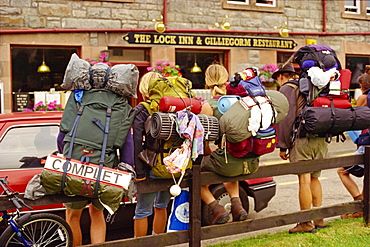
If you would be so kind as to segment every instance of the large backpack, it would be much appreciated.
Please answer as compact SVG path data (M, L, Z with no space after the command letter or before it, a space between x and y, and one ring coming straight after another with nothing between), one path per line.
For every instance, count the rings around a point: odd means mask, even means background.
M168 77L164 78L160 78L154 79L149 82L149 101L139 103L145 107L151 116L156 112L160 112L160 102L161 98L166 96L170 97L185 98L191 98L195 99L195 95L191 90L192 86L192 82L186 78L180 77ZM148 136L149 132L147 135L151 141L146 142L146 150L153 150L156 154L157 163L152 168L152 173L157 176L165 178L171 178L172 176L170 172L166 168L163 162L163 158L169 155L170 152L180 147L184 140L179 137L175 139L159 139L153 140L153 138ZM187 168L192 168L192 161L190 160ZM176 177L180 176L180 173L174 174L175 178Z
M336 136L338 141L344 141L345 139L343 132L347 130L355 130L367 128L368 122L367 117L370 111L364 107L352 107L350 103L349 93L348 93L351 71L342 68L334 50L328 46L322 45L308 45L301 48L294 53L294 60L300 65L301 71L299 81L299 87L300 91L306 98L307 103L303 108L298 117L294 126L294 133L293 140L297 137L313 136L326 137L327 142L330 142L332 138Z
M322 106L327 107L327 103L331 101L335 102L337 108L350 108L349 90L348 92L351 72L347 69L342 69L341 64L334 50L328 46L322 45L308 45L302 47L294 53L294 61L299 64L301 70L300 74L299 85L300 91L306 96L307 104L313 106Z
M118 160L116 150L122 147L126 139L128 132L133 121L133 116L129 116L131 108L127 99L109 90L101 89L92 89L94 90L85 91L82 98L82 102L75 101L74 93L72 93L66 105L60 125L61 132L67 133L64 139L65 144L63 153L67 157L71 151L71 158L79 160L83 159L90 163L99 164L101 156L103 139L107 138L104 156L104 165L110 167L114 167L118 164ZM107 137L105 137L105 132L109 130Z

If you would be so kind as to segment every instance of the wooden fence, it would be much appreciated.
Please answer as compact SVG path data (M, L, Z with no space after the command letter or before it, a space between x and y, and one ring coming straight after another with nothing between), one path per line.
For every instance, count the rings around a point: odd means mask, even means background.
M201 240L221 237L276 227L306 221L336 216L364 210L364 221L367 226L370 222L369 208L370 204L370 146L365 148L365 154L362 154L315 160L264 166L260 167L258 171L252 174L235 177L225 177L209 172L200 172L200 168L199 161L194 163L191 177L186 179L181 183L181 187L190 187L190 229L185 231L173 232L136 238L131 238L106 242L101 244L92 244L83 246L104 246L108 247L123 246L164 246L188 243L192 247L201 247ZM201 210L200 185L215 184L223 182L240 181L248 179L294 174L305 173L313 171L342 167L345 164L365 164L364 189L364 201L359 201L347 202L317 209L306 210L282 215L272 215L268 217L224 224L201 227ZM138 193L144 193L164 190L168 190L174 181L170 180L154 180L149 183L145 182L138 183ZM72 198L59 195L57 196L46 196L35 201L24 200L29 206L45 205L80 200L80 197ZM0 196L0 209L10 209L15 207L4 196Z

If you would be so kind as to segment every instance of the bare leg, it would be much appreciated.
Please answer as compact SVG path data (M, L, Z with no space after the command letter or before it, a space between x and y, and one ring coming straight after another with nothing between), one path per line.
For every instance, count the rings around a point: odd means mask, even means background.
M82 212L83 209L75 210L66 208L66 220L70 227L71 227L73 239L73 246L78 246L82 245L82 234L80 224L80 220Z
M205 186L201 186L201 198L204 202L204 204L205 202L207 206L208 205L215 200L215 199L209 189L207 185L203 185Z
M148 225L148 219L146 216L145 218L139 219L135 219L134 222L134 235L135 237L139 237L146 236L147 235Z
M322 188L321 183L317 177L311 177L311 184L312 202L312 206L315 207L321 207L322 205Z
M106 242L105 241L106 235L106 224L104 216L103 210L100 210L96 209L92 204L89 206L90 220L91 218L90 233L91 243L93 244Z
M342 168L338 168L337 172L343 184L348 191L351 195L354 198L360 195L361 194L357 185L350 176L350 173L344 170L346 169Z
M226 190L229 194L230 198L237 197L239 197L239 182L237 181L233 182L227 182L223 183L224 186Z
M153 228L153 232L157 234L164 233L167 222L167 210L166 208L162 209L154 207L154 211Z
M311 183L311 174L309 173L305 174L298 175L299 181L299 197L300 209L303 210L311 209L312 200Z

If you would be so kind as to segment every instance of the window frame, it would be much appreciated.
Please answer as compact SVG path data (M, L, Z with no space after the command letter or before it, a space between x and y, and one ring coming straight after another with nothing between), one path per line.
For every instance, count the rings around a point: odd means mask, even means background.
M93 0L93 1L108 2L113 2L128 3L132 3L135 1L133 0ZM84 0L86 1L88 0L86 0ZM92 0L89 0L90 1Z
M344 11L346 10L346 6L344 1L341 1L341 12L342 18L353 19L366 20L370 20L370 13L368 15L367 11L369 10L370 11L370 6L368 9L366 2L370 0L363 1L357 0L359 4L359 11L355 12L357 13L348 12Z
M246 0L246 3L238 2L234 2L231 0L222 0L222 6L224 9L241 10L258 11L262 12L266 12L283 13L284 11L284 1L282 0L274 0L274 5L270 6L268 5L270 4L263 4L259 3L258 4L256 0Z

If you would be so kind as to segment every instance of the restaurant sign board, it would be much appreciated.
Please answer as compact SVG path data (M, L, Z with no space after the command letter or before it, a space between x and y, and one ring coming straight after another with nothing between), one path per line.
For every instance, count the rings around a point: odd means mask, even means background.
M247 48L270 49L293 49L298 45L294 41L290 39L268 38L259 37L231 36L222 36L200 35L191 35L173 34L151 33L129 32L127 35L123 36L123 40L127 41L129 44L152 45L174 45L197 46L206 46L229 47L242 47Z

